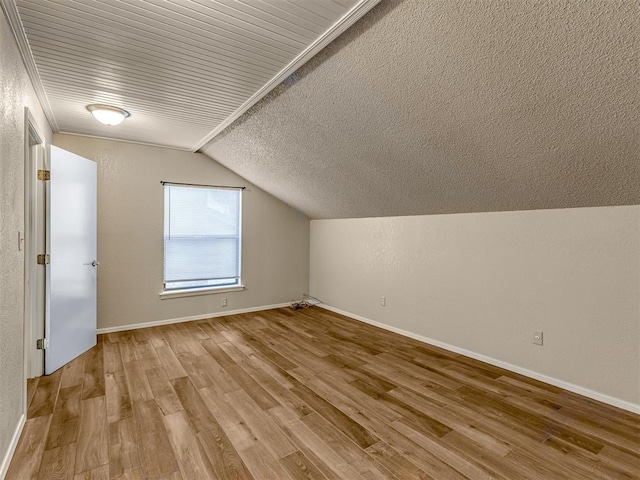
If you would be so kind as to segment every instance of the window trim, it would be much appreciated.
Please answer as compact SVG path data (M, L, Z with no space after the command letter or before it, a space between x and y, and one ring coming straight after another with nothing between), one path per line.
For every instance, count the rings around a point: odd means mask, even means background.
M209 189L214 190L240 190L239 201L238 247L238 271L237 284L214 286L209 286L175 289L166 289L164 268L165 258L165 246L163 241L162 258L163 263L162 284L162 289L159 294L161 300L175 298L206 295L210 294L242 291L246 288L242 281L243 232L243 222L244 214L243 207L244 203L242 194L246 187L236 187L209 185L166 182L162 181L163 189L163 220L166 214L166 205L164 201L164 188L168 186L172 186ZM164 230L164 219L163 221L163 232Z
M245 290L245 285L240 284L240 285L227 286L184 289L164 290L159 293L160 298L163 300L165 299L176 298L205 295L211 294L233 292Z

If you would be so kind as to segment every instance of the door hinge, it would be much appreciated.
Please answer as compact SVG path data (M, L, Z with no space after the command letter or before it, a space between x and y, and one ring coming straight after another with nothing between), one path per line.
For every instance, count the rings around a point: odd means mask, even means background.
M38 265L42 265L49 264L50 262L50 256L47 254L38 254L37 257L37 263Z
M50 179L50 171L48 170L38 170L37 172L37 176L38 180L47 181L51 180Z
M42 339L37 339L36 344L36 348L39 350L44 350L48 349L49 345L49 339L45 338L40 338Z

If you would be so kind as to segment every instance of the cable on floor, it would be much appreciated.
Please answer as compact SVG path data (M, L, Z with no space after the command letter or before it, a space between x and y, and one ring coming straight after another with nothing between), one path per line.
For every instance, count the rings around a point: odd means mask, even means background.
M319 304L324 303L317 298L307 294L303 292L302 296L302 300L298 301L291 302L291 309L295 310L302 309L310 308Z

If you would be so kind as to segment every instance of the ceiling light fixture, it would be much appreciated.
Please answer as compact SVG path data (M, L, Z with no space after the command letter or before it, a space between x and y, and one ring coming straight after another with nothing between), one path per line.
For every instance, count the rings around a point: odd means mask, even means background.
M118 125L123 122L126 118L130 116L130 113L123 109L117 107L99 104L86 105L86 109L100 122L105 125L112 126Z

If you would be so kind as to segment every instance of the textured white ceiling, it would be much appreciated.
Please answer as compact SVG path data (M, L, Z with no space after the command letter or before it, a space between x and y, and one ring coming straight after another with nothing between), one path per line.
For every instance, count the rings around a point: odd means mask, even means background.
M55 131L92 135L195 150L243 112L288 74L288 70L303 63L317 50L380 0L15 0L0 0L11 18L16 6L20 19L12 23L18 37L26 34L27 43L18 38L37 89L45 94L42 102ZM105 127L92 119L84 106L93 103L106 103L124 108L133 115L118 127ZM34 60L37 71L29 65Z
M402 215L633 204L640 204L640 61L640 5L639 1L529 0L385 0L297 72L297 83L278 87L229 128L202 149L205 153L250 181L315 218Z

